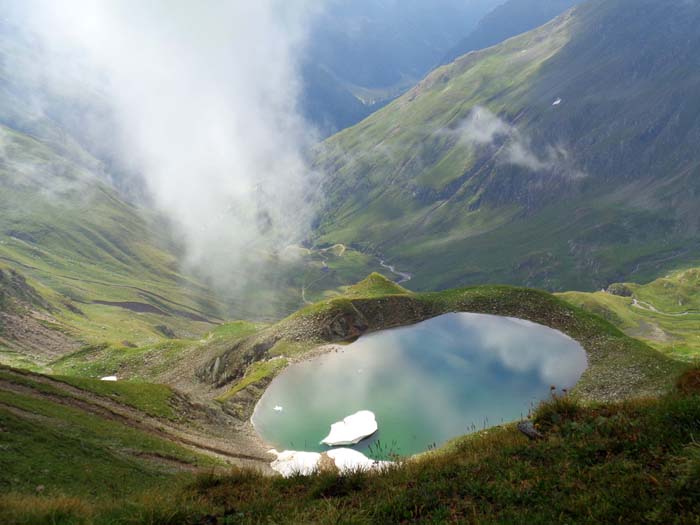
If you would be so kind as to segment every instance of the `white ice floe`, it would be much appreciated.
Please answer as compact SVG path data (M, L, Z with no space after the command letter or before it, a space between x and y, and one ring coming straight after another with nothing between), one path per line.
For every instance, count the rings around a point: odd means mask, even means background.
M369 458L360 452L346 448L340 448L331 450L326 453L334 462L341 474L358 471L383 470L394 463L390 461L380 461Z
M561 98L557 98L552 104L552 106L557 106L561 104L562 103L562 99Z
M378 428L374 413L370 411L364 410L348 416L343 421L332 423L330 433L320 442L329 446L350 445L355 444L376 432Z
M275 455L277 459L270 463L272 469L279 473L284 477L290 477L296 475L310 475L316 472L321 458L321 454L313 452L291 451L287 450L282 452L273 449L268 452Z
M103 381L116 381L118 380L117 376L111 375L113 376L109 376L101 377L100 379Z
M276 405L273 409L274 411L281 412L283 411L283 407L279 405Z

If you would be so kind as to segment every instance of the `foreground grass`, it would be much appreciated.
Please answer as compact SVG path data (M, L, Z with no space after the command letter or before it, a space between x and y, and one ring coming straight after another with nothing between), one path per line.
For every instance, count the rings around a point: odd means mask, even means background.
M179 471L184 466L211 466L217 464L213 460L189 451L178 445L112 420L89 413L74 407L24 394L0 390L0 442L3 452L0 456L0 487L3 493L23 493L92 498L123 497L167 481L171 484L174 471Z
M359 472L341 477L333 472L287 479L264 476L251 471L236 470L226 475L201 475L191 483L174 482L172 491L148 491L120 502L108 502L89 497L69 498L63 496L14 493L0 496L0 519L10 523L393 523L402 522L555 523L700 523L700 446L695 439L700 431L700 371L692 370L681 381L682 388L659 399L580 405L572 399L554 399L540 407L533 418L543 438L530 442L511 425L455 440L444 448L402 463L387 472L373 475Z
M700 497L697 473L700 466L700 450L693 437L700 429L700 399L673 396L657 401L640 401L583 408L569 401L559 400L540 408L535 420L547 437L531 443L512 428L498 429L456 442L448 452L431 454L418 461L407 463L383 475L356 474L342 477L328 472L311 479L268 479L245 473L219 478L200 479L191 489L191 497L201 497L220 516L236 516L222 523L297 522L391 523L417 521L435 522L458 521L521 523L587 522L591 523L696 522Z
M109 382L85 378L66 376L53 376L52 379L79 389L82 393L74 395L70 392L47 383L37 381L37 376L32 376L20 370L0 366L0 380L30 388L35 391L65 398L69 400L82 397L82 394L90 393L109 398L121 404L133 407L150 416L174 420L179 418L172 406L175 395L172 389L165 385L122 381L118 382Z
M86 391L110 398L120 403L133 407L151 416L169 419L176 419L177 415L171 405L174 394L172 389L165 385L135 382L111 382L85 378L66 376L53 376L57 380Z

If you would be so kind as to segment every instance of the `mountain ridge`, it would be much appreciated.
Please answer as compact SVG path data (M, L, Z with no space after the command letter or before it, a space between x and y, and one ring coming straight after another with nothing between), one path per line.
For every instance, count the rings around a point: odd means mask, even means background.
M495 8L484 17L480 21L471 33L450 50L441 61L440 65L448 64L466 53L499 44L507 39L533 29L556 17L583 0L509 0Z
M485 50L473 52L436 70L407 94L354 127L328 139L316 157L319 169L326 172L327 208L321 213L319 235L323 242L355 243L381 252L415 274L411 285L420 289L484 282L507 282L554 289L596 289L640 271L639 279L651 279L678 262L698 260L700 253L693 239L700 225L692 212L700 196L692 153L699 111L690 101L699 79L689 74L671 88L666 77L695 62L688 39L697 38L691 27L700 17L698 6L676 1L671 8L647 3L590 1L576 7L542 27ZM677 99L687 108L673 107Z

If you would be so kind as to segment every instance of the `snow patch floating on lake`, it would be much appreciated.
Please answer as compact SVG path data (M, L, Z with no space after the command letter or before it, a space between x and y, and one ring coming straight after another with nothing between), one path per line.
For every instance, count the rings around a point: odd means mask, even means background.
M113 376L109 376L101 377L100 379L103 381L116 381L118 380L117 376L111 375Z
M272 469L279 473L284 477L290 477L296 475L302 475L307 476L316 472L321 459L321 454L313 452L292 451L286 450L282 452L273 449L268 452L275 455L277 459L270 463Z
M343 421L332 423L330 433L320 443L331 446L348 445L353 445L376 432L378 428L374 412L364 410L346 417Z
M341 474L344 474L359 471L382 470L387 468L394 463L390 461L380 461L371 459L360 452L346 448L340 448L331 450L326 453L334 462Z

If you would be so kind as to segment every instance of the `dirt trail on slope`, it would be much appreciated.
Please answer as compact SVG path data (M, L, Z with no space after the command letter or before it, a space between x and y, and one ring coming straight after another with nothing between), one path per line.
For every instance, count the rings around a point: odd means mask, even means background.
M633 298L632 306L638 309L643 310L662 315L666 316L675 317L682 317L695 314L700 314L700 312L695 310L690 310L682 312L676 313L665 312L658 309L648 302L640 301L635 298Z
M87 412L128 426L178 444L193 451L218 458L238 466L254 467L264 472L271 472L269 465L270 459L266 453L265 448L255 437L228 420L224 413L216 413L205 407L190 406L195 410L202 410L197 414L187 414L195 416L192 426L150 416L136 409L106 398L41 375L21 373L32 381L52 387L61 393L48 393L5 379L0 379L0 389L36 398L42 398Z

